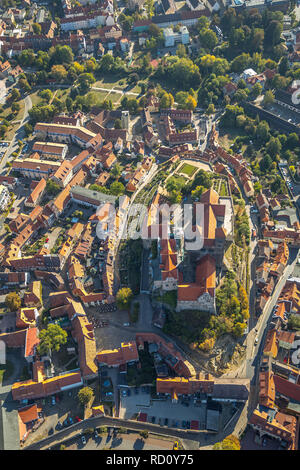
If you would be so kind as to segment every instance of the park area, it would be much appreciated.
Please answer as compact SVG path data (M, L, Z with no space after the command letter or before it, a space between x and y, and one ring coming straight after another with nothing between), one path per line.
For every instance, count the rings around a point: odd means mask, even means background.
M186 163L184 163L178 170L179 175L180 173L189 176L187 177L192 177L195 173L197 170L198 169L194 166Z

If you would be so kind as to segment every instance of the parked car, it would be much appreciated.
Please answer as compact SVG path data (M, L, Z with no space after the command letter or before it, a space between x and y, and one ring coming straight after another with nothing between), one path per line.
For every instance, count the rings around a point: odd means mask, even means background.
M78 423L79 422L83 420L81 419L77 416L76 415L75 419Z
M257 345L259 340L258 336L256 336L254 343L256 345Z
M94 436L96 440L99 436L98 431L97 433L97 429L96 431L95 429Z
M48 434L48 435L52 435L54 432L54 431L53 427L49 429Z
M151 421L154 425L156 418L155 416L152 416Z
M51 396L51 404L53 407L56 403L55 396Z
M59 420L56 426L56 429L59 430L63 428L63 425Z
M86 445L86 440L84 435L82 435L81 438L82 444L85 445Z
M127 389L127 396L130 396L131 394L131 390L129 389Z

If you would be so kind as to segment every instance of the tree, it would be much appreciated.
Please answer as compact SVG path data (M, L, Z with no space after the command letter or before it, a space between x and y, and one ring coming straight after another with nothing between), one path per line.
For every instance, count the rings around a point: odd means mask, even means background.
M66 344L67 340L67 332L60 327L59 325L55 324L49 324L46 329L40 330L39 336L40 342L38 346L38 350L39 354L46 354L51 353L52 350L58 352L62 345Z
M283 56L279 64L278 70L280 75L285 75L286 73L289 69L289 64L288 57L285 56L284 58Z
M26 136L27 136L31 135L33 131L33 127L28 123L27 122L24 126L24 130L26 134Z
M160 29L156 24L152 23L149 26L148 33L149 31L150 36L157 38L160 36L161 31Z
M209 28L209 26L210 22L208 18L204 16L201 16L198 21L197 26L198 31L205 30Z
M267 90L264 97L263 102L263 106L267 106L273 103L275 98L273 92L271 90Z
M200 32L199 36L201 43L206 50L212 51L218 43L218 40L215 32L209 29Z
M122 123L120 119L116 119L114 123L114 128L117 129L122 129Z
M243 336L246 327L246 323L242 323L238 322L234 325L232 332L234 336L238 338L242 336Z
M283 24L278 21L274 20L270 22L265 31L265 42L267 45L274 46L280 42L281 35L283 30Z
M25 51L24 49L18 57L19 62L21 65L29 67L33 65L35 61L36 58L33 50L29 49L26 49Z
M78 395L77 394L79 402L84 406L86 406L92 399L94 395L93 389L87 386L79 390Z
M239 439L235 436L233 435L229 435L222 441L213 445L213 450L240 450L240 443Z
M235 127L236 121L237 116L240 115L244 114L244 112L243 108L235 105L227 105L225 109L225 112L221 118L220 123L222 126L230 128L231 127Z
M94 58L87 60L84 65L85 70L89 73L93 73L96 69L97 68L97 64Z
M17 113L21 108L20 104L18 103L14 103L16 102L12 103L11 108L13 113Z
M195 190L191 191L191 196L193 200L199 199L203 193L203 192L207 189L202 186L200 185L196 187Z
M288 135L286 142L286 147L291 150L293 150L300 145L299 138L297 134L296 133L292 133Z
M18 310L21 306L21 299L17 293L16 292L12 292L6 295L5 302L10 311L14 311Z
M260 83L256 83L252 88L251 93L252 98L255 99L259 96L261 95L262 89L262 85Z
M146 0L145 5L146 10L148 18L149 19L151 19L154 13L154 0Z
M125 188L123 184L121 182L115 181L110 186L110 193L116 196L120 196L120 195L124 194L125 190Z
M187 54L186 49L184 45L185 44L179 44L176 51L176 55L181 58L184 57L186 57Z
M241 103L247 100L249 92L249 90L247 89L238 89L235 94L234 96L235 100L239 103Z
M64 81L67 77L67 71L63 65L53 65L51 69L51 75L55 80L60 81Z
M215 105L212 103L210 103L207 108L206 110L206 114L209 115L214 114L215 112Z
M126 288L121 288L118 292L116 298L117 304L119 309L129 309L130 307L131 301L133 297L133 294L131 289L127 287L128 288L124 287Z
M57 64L69 64L73 63L74 59L74 55L71 48L69 46L65 45L63 46L57 46L54 48L50 48L49 54L51 58L52 63Z
M239 73L246 69L248 65L250 60L250 56L248 53L244 53L240 55L235 57L231 63L231 68L232 72L237 72Z
M31 89L31 87L26 79L20 79L19 81L19 85L21 89L25 92L29 92Z
M13 101L17 101L20 100L21 96L20 91L18 89L14 88L13 88L10 95L10 99Z
M265 121L261 121L258 125L256 129L255 135L258 141L262 141L260 142L265 143L268 141L269 137L269 133L270 129L268 123Z
M277 175L274 180L271 184L270 188L273 194L282 194L286 192L286 188L284 180L279 176Z
M196 108L197 104L197 102L195 98L187 92L181 91L176 94L175 99L178 104L178 108L181 109L186 109L193 110Z
M46 185L46 192L54 196L58 194L61 190L60 186L52 180L48 179Z
M272 158L273 157L274 157L280 153L282 147L279 139L277 138L279 137L271 137L269 141L266 146L266 150Z
M201 79L199 68L191 59L185 57L181 58L177 56L171 56L166 59L166 64L163 70L163 74L165 79L171 83L173 82L176 86L180 86L180 88L188 89L192 87L194 88L198 87ZM162 73L162 69L158 67L156 74Z
M110 174L113 178L118 179L120 177L121 173L121 167L119 163L117 162L113 167L111 171L110 170Z
M39 96L47 102L49 103L51 100L53 96L53 94L51 90L49 89L42 89L44 90L40 90L38 94L39 94Z
M32 26L33 32L37 35L41 35L42 31L42 28L40 24L38 23L33 23Z
M174 99L172 94L170 93L164 92L161 97L159 103L159 104L160 109L163 109L172 107L173 103L174 103Z

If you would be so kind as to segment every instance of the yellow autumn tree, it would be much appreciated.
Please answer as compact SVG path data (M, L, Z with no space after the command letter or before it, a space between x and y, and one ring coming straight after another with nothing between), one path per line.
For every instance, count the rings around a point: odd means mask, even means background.
M213 338L208 338L198 345L199 349L205 352L207 352L211 350L214 347L215 343L215 338L211 337Z

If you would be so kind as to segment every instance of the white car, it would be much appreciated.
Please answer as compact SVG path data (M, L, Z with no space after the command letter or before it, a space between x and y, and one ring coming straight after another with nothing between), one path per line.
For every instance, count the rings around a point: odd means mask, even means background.
M256 336L254 343L256 345L257 345L259 340L258 336Z
M84 435L82 435L81 438L82 444L85 445L86 445L86 440Z

